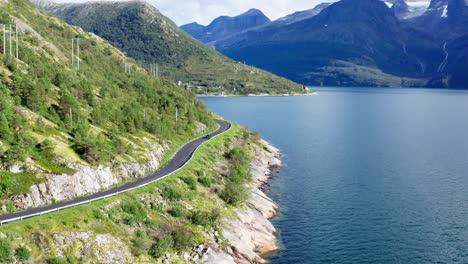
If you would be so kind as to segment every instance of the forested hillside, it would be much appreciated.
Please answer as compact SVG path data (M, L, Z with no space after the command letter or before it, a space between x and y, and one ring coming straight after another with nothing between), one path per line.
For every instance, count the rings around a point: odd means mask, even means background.
M8 24L4 48L3 31L0 37L0 199L28 191L31 184L42 181L47 174L74 173L69 167L70 162L93 165L120 162L144 162L148 149L157 144L170 144L177 139L189 138L200 132L200 127L214 127L214 123L204 104L198 101L193 93L182 89L170 81L153 77L118 50L94 35L84 32L42 12L26 0L11 0L0 4L0 24ZM78 39L74 41L74 64L72 64L72 38L80 38L78 52ZM19 60L16 60L16 31L18 31ZM11 50L9 28L11 23L12 27Z
M149 69L151 64L159 64L159 75L177 81L181 81L185 87L192 89L198 93L219 93L223 92L231 94L267 93L276 94L303 93L302 86L259 69L231 60L194 39L180 29L171 20L164 16L154 7L144 2L138 1L129 1L127 2L91 2L80 4L52 4L44 7L47 11L64 18L68 23L79 26L102 37L137 60L143 62Z

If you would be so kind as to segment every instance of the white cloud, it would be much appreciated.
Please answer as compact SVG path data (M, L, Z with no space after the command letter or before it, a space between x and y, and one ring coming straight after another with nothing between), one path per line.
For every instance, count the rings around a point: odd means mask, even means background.
M273 20L297 11L313 8L318 4L325 2L332 2L335 0L309 0L307 1L301 0L219 0L147 0L157 7L161 12L175 21L179 25L191 22L197 22L205 25L209 23L215 18L222 15L233 16L240 14L252 8L256 8L262 10L269 18Z
M297 11L313 8L318 4L325 2L334 2L334 0L146 0L158 8L162 13L170 18L180 25L192 22L197 22L205 25L209 23L215 18L222 15L233 16L240 14L252 8L256 8L262 10L269 18L273 20ZM88 0L55 0L59 2L84 2Z

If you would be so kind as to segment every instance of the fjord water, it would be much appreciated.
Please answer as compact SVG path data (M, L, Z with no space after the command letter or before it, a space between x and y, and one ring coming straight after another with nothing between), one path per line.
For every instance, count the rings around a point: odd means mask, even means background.
M273 221L279 232L282 250L270 258L271 263L468 263L468 93L455 91L398 89L346 89L329 88L318 90L318 95L305 97L268 97L202 98L212 111L261 133L263 137L281 149L285 166L275 174L270 194L282 207L280 216Z

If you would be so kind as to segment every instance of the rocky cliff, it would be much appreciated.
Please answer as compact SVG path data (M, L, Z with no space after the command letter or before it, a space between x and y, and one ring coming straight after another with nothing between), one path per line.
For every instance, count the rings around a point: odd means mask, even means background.
M247 202L246 206L235 210L237 215L236 217L225 221L222 237L230 246L221 250L215 247L210 249L204 258L209 263L217 264L222 263L266 263L262 256L280 249L276 237L276 229L269 220L277 215L279 206L266 195L261 189L268 182L271 177L272 170L282 166L282 162L278 158L280 155L280 151L267 142L263 141L264 149L258 148L255 149L255 159L251 164L251 170L254 184L251 188L251 196Z
M83 195L95 193L99 191L133 178L143 177L149 173L155 171L158 167L168 146L156 145L152 149L146 156L148 162L142 163L117 163L107 166L100 165L96 168L80 163L71 164L70 167L76 171L73 175L63 174L49 174L45 182L31 186L29 193L14 196L12 199L18 209L25 209L33 207L38 207L50 204L54 202L61 201L70 200ZM22 167L17 166L16 171L23 171ZM35 170L41 170L36 167Z

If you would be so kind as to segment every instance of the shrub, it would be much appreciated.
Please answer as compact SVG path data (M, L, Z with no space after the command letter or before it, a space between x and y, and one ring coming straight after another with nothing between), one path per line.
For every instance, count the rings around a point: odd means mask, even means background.
M49 259L48 263L51 264L69 264L68 260L66 258L60 257L56 257Z
M22 246L16 250L16 256L19 260L24 261L26 261L30 259L31 255L31 253L29 249L24 246Z
M174 241L171 235L163 235L163 236L159 238L154 242L149 251L149 254L155 258L159 258L162 256L169 250L174 246Z
M231 181L227 181L226 187L221 196L223 200L232 205L236 205L240 204L244 202L248 199L248 192L246 188L241 184L236 183Z
M172 237L173 237L174 244L174 248L177 250L184 250L193 246L194 242L195 235L192 231L187 228L182 226L182 227L177 228L173 233Z
M97 209L93 209L93 215L96 219L100 220L104 218L104 215L101 210L96 208Z
M147 212L145 208L144 209L140 202L134 199L132 199L122 204L122 209L125 214L126 214L124 222L128 225L135 225L135 224L144 222L147 216Z
M212 186L212 182L210 178L206 177L200 177L198 181L204 186L209 188L210 187Z
M178 187L173 185L167 185L163 188L162 192L162 196L170 200L178 200L182 199L183 195L183 191Z
M109 218L112 222L117 223L119 222L121 218L121 213L119 209L118 211L118 207L113 207L109 210L108 215Z
M217 209L215 209L210 212L208 212L198 211L193 213L190 219L193 224L198 225L207 226L211 226L215 224L218 220L220 216L220 211Z
M0 263L4 263L12 259L12 252L11 245L9 240L5 238L1 238L3 239L0 239Z
M256 143L259 143L261 140L262 139L260 133L256 131L256 132L253 133L251 137L252 141Z
M197 182L195 178L196 177L191 176L187 176L185 177L181 177L181 179L184 183L188 185L188 187L192 190L196 190L197 186Z
M11 201L7 201L5 204L6 206L7 212L12 213L16 211L17 209L15 203Z
M79 263L75 257L66 257L68 258L60 257L56 257L49 259L48 263L51 264L72 264Z
M176 218L184 216L187 214L186 210L180 206L175 206L169 210L169 214Z
M38 182L38 179L31 173L19 173L1 172L0 170L0 198L6 198L12 195L21 193L28 192L30 188L33 184ZM14 203L10 201L6 204L8 210L14 209Z
M138 230L135 237L132 241L132 252L135 256L139 256L147 253L151 247L151 241L148 237L144 231Z

